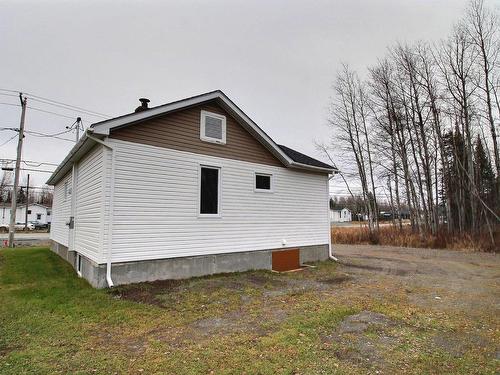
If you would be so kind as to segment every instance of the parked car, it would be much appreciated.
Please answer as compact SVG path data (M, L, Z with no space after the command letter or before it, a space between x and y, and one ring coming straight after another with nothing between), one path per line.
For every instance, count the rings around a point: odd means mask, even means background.
M25 224L20 222L16 222L18 223L15 223L15 230L18 231L24 230L25 226ZM0 231L3 232L8 232L9 230L9 224L1 224L0 227ZM35 229L35 225L30 222L29 221L26 227L28 231L30 231Z
M24 223L19 222L15 224L15 229L18 230L24 230L25 226L25 223ZM28 222L26 226L26 229L31 231L35 229L35 227L32 223Z
M48 229L48 224L37 221L30 221L29 223L33 224L35 230L44 229Z

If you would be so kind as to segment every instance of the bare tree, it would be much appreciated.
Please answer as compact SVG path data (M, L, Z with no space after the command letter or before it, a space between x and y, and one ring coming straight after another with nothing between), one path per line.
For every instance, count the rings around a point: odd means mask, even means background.
M357 170L361 184L363 196L368 217L370 232L374 229L377 215L374 186L371 156L368 156L369 142L366 119L366 97L362 83L354 72L350 70L348 66L344 65L342 70L337 76L334 87L336 95L331 107L331 116L329 120L329 124L336 133L338 141L348 144L356 162ZM370 172L372 187L372 192L369 188L368 182L367 167Z
M472 0L467 10L465 19L466 31L472 43L477 50L478 57L477 62L480 67L480 71L482 76L478 81L478 88L483 92L486 109L486 115L490 130L493 144L494 156L497 177L500 176L500 159L496 132L493 113L494 88L493 85L498 68L498 58L500 51L500 23L497 15L484 6L484 0ZM497 189L500 189L500 183L497 183Z
M348 151L356 170L355 176L361 184L363 203L370 218L370 230L376 228L379 202L375 199L377 185L386 185L389 194L390 209L400 220L392 222L402 228L402 211L408 209L413 230L423 234L435 234L440 230L464 233L487 232L494 245L494 224L500 222L500 176L497 137L495 123L500 117L500 83L498 57L500 50L498 16L484 6L483 0L472 0L465 17L455 26L451 35L436 47L432 47L427 43L399 44L389 49L389 53L369 70L369 77L364 83L345 65L335 81L331 115L329 122L334 132L333 139L344 152Z

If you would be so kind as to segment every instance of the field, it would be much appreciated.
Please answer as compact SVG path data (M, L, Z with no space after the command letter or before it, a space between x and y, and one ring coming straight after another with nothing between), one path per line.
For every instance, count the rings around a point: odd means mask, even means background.
M365 222L361 224L353 222L347 225L331 227L332 242L336 244L368 244L407 247L448 249L472 251L500 252L500 226L497 226L494 231L495 244L493 245L488 233L479 233L473 236L466 233L462 234L450 234L446 230L442 229L435 235L413 232L407 221L401 231L388 222L382 223L378 232L370 233Z
M500 261L492 254L366 246L336 246L335 250L343 263L323 262L299 272L281 274L259 271L175 281L148 283L116 288L110 291L92 289L84 280L77 278L71 267L46 248L0 250L0 374L67 374L123 373L210 374L348 374L373 373L442 374L494 374L499 372L499 287Z

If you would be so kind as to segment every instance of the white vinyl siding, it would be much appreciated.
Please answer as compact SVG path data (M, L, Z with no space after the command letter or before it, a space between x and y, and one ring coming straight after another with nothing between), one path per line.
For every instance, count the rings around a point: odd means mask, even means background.
M101 221L103 207L102 202L103 176L103 147L99 145L93 148L78 164L78 177L77 188L73 190L76 194L76 202L75 225L74 233L75 235L74 250L83 255L93 260L98 261L101 244L100 240L102 228Z
M90 150L77 164L77 188L72 188L72 175L71 171L54 186L54 193L50 239L70 248L70 228L66 225L72 215L75 216L75 225L73 230L74 240L74 250L94 261L99 263L103 262L102 248L102 233L104 229L103 223L106 222L103 213L105 207L103 198L104 194L103 188L104 182L103 147L99 145ZM71 198L72 194L76 194L75 213L71 213ZM65 197L65 190L72 192Z
M72 174L70 170L54 187L54 190L52 212L52 220L50 234L50 239L55 241L67 247L69 246L69 227L65 224L68 222L71 215L71 198L65 198L65 191L72 186Z
M123 141L109 139L115 148L114 208L112 218L112 262L130 261L281 248L284 239L289 247L328 244L328 218L325 214L328 198L326 188L328 175L301 172L296 170L179 151ZM220 218L208 220L199 216L199 165L217 166L221 168ZM273 194L255 194L255 170L273 176Z

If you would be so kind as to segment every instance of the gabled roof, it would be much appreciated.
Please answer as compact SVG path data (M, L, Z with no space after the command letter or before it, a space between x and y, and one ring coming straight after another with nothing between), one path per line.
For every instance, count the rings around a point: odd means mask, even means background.
M213 91L148 109L140 112L135 112L107 120L92 124L90 129L95 136L101 138L109 135L112 130L121 128L135 124L170 113L205 103L211 101L215 101L234 118L242 126L277 158L286 167L329 173L334 173L336 168L327 164L300 153L285 146L279 146L252 120L233 102L220 90ZM91 139L84 136L73 148L65 159L48 180L47 184L54 184L62 177L61 173L65 173L70 169L65 165L71 161L77 160L78 156L87 152L90 147L83 142L87 142Z

